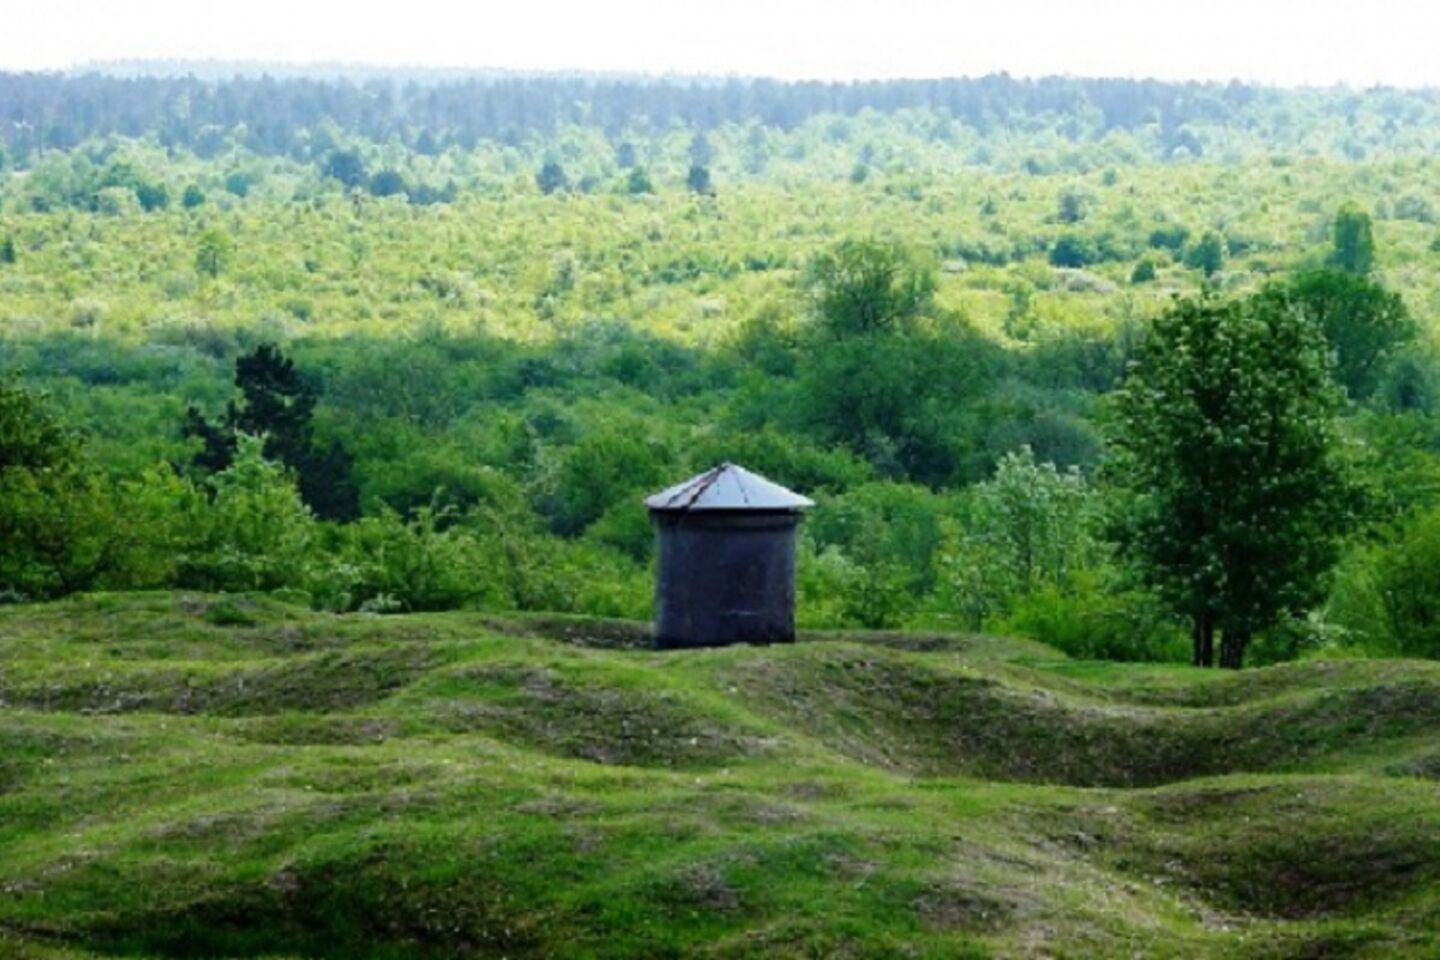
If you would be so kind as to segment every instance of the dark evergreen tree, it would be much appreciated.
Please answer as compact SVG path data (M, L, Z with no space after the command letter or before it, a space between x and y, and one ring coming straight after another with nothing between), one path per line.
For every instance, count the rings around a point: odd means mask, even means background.
M694 164L690 167L687 177L687 188L696 194L708 195L714 192L709 169L702 165Z
M632 167L626 182L626 191L633 195L654 193L654 187L647 171L642 167Z
M556 161L550 160L545 162L536 177L536 182L541 191L547 195L568 189L569 181L562 166Z
M1223 268L1225 255L1225 243L1219 235L1213 231L1205 233L1198 242L1188 250L1185 256L1186 265L1202 271L1207 278L1212 277Z
M369 192L373 195L379 197L386 197L407 193L407 185L402 175L398 171L391 169L386 169L376 173L369 181Z
M135 190L137 200L143 210L149 212L168 208L170 201L170 194L164 185L159 184L141 183Z
M337 150L330 153L323 167L324 175L338 181L348 188L357 188L365 182L366 176L365 164L359 152L354 150Z
M316 391L297 371L292 360L272 344L262 344L253 351L236 359L235 383L241 397L228 403L222 419L212 423L194 406L187 411L183 435L200 439L201 447L191 462L204 474L225 470L233 461L240 433L264 437L263 452L268 459L283 463L295 471L304 500L321 518L346 521L359 516L358 493L351 478L352 457L336 443L318 446L313 437L311 423L317 399Z

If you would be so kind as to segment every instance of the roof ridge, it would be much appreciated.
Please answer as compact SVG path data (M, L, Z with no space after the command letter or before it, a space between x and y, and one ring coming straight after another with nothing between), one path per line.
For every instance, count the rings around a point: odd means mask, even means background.
M652 510L663 511L749 510L764 511L800 510L813 506L813 501L733 462L725 461L691 478L646 498L645 505ZM728 476L731 483L722 485L721 481Z

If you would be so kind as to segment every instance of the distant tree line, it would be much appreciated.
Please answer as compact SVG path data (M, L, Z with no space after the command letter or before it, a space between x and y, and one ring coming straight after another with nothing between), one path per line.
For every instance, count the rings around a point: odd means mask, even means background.
M1403 120L1440 107L1440 93L1379 90L1343 97L1315 91L1284 91L1239 83L1165 83L1147 80L1051 78L1021 79L1002 74L976 78L835 83L736 79L679 81L545 77L319 79L240 76L220 81L189 76L124 77L99 74L0 73L0 137L15 165L24 166L41 150L71 148L91 137L155 137L161 144L211 156L238 142L260 153L311 159L332 148L327 130L380 142L400 142L424 154L455 146L470 149L483 140L518 142L530 135L549 135L567 125L599 126L614 136L640 123L658 131L679 124L701 131L745 122L789 130L818 115L930 109L982 132L1033 127L1038 118L1070 140L1096 139L1111 131L1158 125L1168 151L1182 147L1194 154L1203 147L1186 125L1253 121L1246 113L1256 104L1309 109L1312 100L1324 114L1352 126L1359 102L1367 99L1392 133Z

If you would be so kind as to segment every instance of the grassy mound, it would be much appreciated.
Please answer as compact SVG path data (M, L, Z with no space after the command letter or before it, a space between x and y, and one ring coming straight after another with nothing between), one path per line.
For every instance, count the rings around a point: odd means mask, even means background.
M0 957L348 957L1372 957L1440 955L1440 797L1433 784L1440 750L1440 672L1419 663L1301 664L1225 676L1182 669L1072 663L1040 645L996 638L857 634L808 636L796 646L653 653L641 625L550 617L316 615L269 599L152 595L82 597L56 605L0 609Z

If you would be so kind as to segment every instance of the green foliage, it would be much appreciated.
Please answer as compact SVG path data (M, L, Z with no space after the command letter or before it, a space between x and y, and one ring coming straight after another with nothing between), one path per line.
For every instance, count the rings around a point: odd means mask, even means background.
M702 195L709 195L715 193L709 168L697 163L690 166L686 179L687 188L694 193Z
M899 245L872 241L844 241L814 258L808 273L808 290L819 325L828 334L837 340L880 333L902 333L913 328L917 320L930 306L937 284L937 277L932 267L920 261Z
M1186 266L1201 270L1207 278L1213 276L1224 267L1226 247L1224 240L1216 233L1211 231L1205 233L1200 240L1186 250L1184 261Z
M302 378L291 359L284 356L274 344L261 344L253 351L235 360L235 383L241 398L228 402L224 416L213 424L193 406L187 411L183 429L185 436L199 438L202 444L193 461L200 471L217 472L230 467L239 435L261 436L265 456L296 471L305 501L324 519L349 520L359 515L358 495L350 478L351 458L339 444L319 445L313 436L311 423L318 397L313 387Z
M1375 588L1384 616L1384 625L1397 653L1406 656L1440 659L1440 510L1431 509L1417 516L1403 528L1397 541L1379 553L1374 576Z
M170 201L170 195L168 189L162 184L151 184L147 183L138 185L135 189L136 198L142 209L147 212L162 210L168 208Z
M107 497L95 478L87 473L76 438L59 423L42 398L0 378L0 592L14 595L43 597L92 586L109 564L109 547L105 529L97 527L97 520L103 519Z
M1368 399L1375 391L1390 359L1400 347L1415 337L1418 328L1400 297L1362 275L1337 271L1313 271L1301 274L1290 283L1289 293L1306 317L1319 325L1336 355L1335 377L1355 401Z
M1057 217L1060 222L1068 224L1076 224L1085 219L1090 207L1093 203L1093 198L1087 192L1075 189L1066 189L1060 196L1058 207Z
M809 86L617 87L607 81L347 86L228 81L202 88L156 78L126 90L127 126L160 117L146 136L113 135L112 79L0 78L16 117L43 106L44 149L14 124L0 131L18 173L0 183L0 230L19 258L0 267L0 366L21 369L88 438L81 471L106 563L75 581L94 586L171 585L208 491L153 465L188 462L195 452L174 429L188 406L207 412L219 471L247 400L229 387L232 360L279 342L312 400L304 429L250 422L321 522L296 589L384 608L383 588L350 589L345 568L372 563L328 517L379 519L387 506L403 527L432 511L436 537L471 536L480 592L438 592L456 605L646 612L652 539L640 496L721 459L736 460L820 499L800 616L811 623L987 624L1059 636L1058 618L1034 612L1074 604L1077 623L1097 601L1084 591L1132 589L1104 558L1079 565L1067 585L1016 591L1008 555L981 556L989 535L976 488L1009 452L1029 445L1037 462L1091 470L1106 456L1098 426L1151 317L1191 280L1170 266L1187 261L1235 296L1326 259L1335 195L1383 217L1384 281L1416 310L1411 338L1398 299L1363 278L1299 275L1288 296L1321 321L1352 399L1342 418L1390 521L1440 503L1439 438L1429 424L1439 382L1425 306L1435 300L1427 206L1433 104L1401 91L1337 94L1060 81L866 85L847 92L844 110ZM614 433L631 446L594 488L580 464L597 453L585 444ZM1257 658L1305 653L1291 615L1259 634ZM631 176L649 181L644 202L623 202ZM146 501L143 517L115 505Z
M551 160L545 162L536 176L536 183L542 193L547 195L564 191L569 189L569 179L563 168L557 161Z
M229 235L217 230L211 229L201 235L196 245L194 257L195 268L202 276L214 280L228 268L235 255L235 243Z
M654 194L654 186L647 171L642 167L636 166L631 168L626 180L626 192L632 195Z
M565 535L577 535L626 498L637 500L663 485L665 478L665 453L632 432L610 427L584 437L566 452L554 466L541 497L541 507L556 532Z
M480 606L495 608L509 606L504 575L497 547L459 523L452 511L420 508L408 519L387 508L346 528L340 536L341 544L309 584L318 602L328 609L385 612L451 609Z
M1372 272L1375 255L1375 247L1371 217L1355 203L1347 203L1338 210L1332 226L1332 250L1328 262L1337 269L1357 277L1366 277Z
M1214 299L1182 300L1155 322L1138 361L1116 397L1112 476L1129 494L1117 504L1114 526L1124 555L1177 613L1195 624L1195 662L1210 663L1212 630L1223 631L1222 666L1239 667L1251 637L1287 616L1301 616L1322 597L1323 577L1338 557L1339 541L1355 517L1355 487L1340 456L1333 423L1340 397L1329 379L1327 349L1321 332L1277 289L1250 298L1225 302Z
M323 169L324 175L338 181L347 188L357 188L365 182L366 174L364 159L357 150L334 150L326 158Z
M1007 614L991 623L991 628L1001 633L1032 638L1049 645L1076 659L1145 662L1186 662L1190 654L1184 631L1151 593L1126 590L1090 572L1063 588L1051 584L1012 600Z
M191 540L180 562L178 580L181 585L200 589L227 591L271 590L304 583L318 534L315 519L302 500L292 478L283 466L265 460L261 438L240 434L232 464L212 477L213 500L190 519Z
M1069 592L1077 576L1100 561L1100 551L1093 534L1097 502L1079 471L1062 472L1052 463L1038 463L1028 446L1001 457L993 477L972 488L963 524L952 521L944 526L939 565L944 604L961 615L968 629L982 630L987 622L1008 612L1017 601L1043 590Z
M1099 253L1093 241L1083 234L1069 233L1060 237L1050 249L1049 260L1053 266L1069 268L1080 268L1088 266L1098 261Z
M371 194L378 197L385 197L401 195L406 193L408 188L404 177L399 171L387 168L378 172L371 177L368 184L368 189Z

